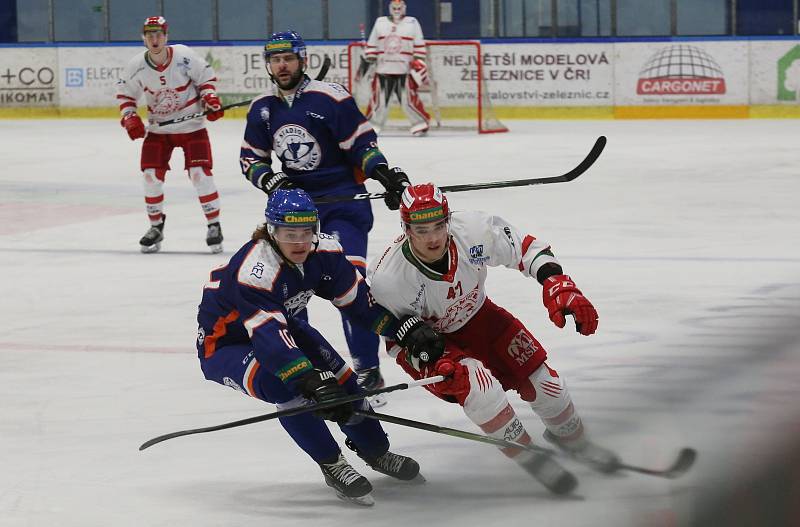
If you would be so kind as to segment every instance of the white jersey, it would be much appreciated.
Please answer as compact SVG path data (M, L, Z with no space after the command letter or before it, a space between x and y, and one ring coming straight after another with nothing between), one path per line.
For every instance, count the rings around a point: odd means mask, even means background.
M135 56L129 63L124 74L117 83L117 97L122 115L136 110L138 100L144 94L148 112L148 119L151 124L203 111L201 98L205 93L215 91L216 74L208 63L185 45L176 44L167 47L168 59L165 65L157 66L150 61L146 51ZM205 128L204 119L192 119L158 129L158 133L189 133Z
M397 24L390 17L384 16L377 19L371 32L367 43L365 55L368 60L377 60L376 72L380 74L390 74L403 75L409 73L409 64L414 57L425 61L427 54L423 35L420 25L416 18L408 16L403 17Z
M451 240L448 250L449 270L443 275L431 269L414 256L407 235L399 236L381 256L370 263L367 276L373 298L399 318L408 315L418 315L440 333L450 333L462 328L476 313L486 300L485 285L487 266L504 266L521 271L523 275L534 277L545 263L558 263L548 244L530 235L522 236L515 227L499 217L480 212L466 211L452 213L450 223Z

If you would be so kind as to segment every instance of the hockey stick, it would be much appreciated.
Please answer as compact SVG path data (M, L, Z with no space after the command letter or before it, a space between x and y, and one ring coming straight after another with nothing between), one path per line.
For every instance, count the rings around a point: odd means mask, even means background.
M304 413L331 408L343 404L360 400L371 396L440 382L444 380L444 376L439 375L371 390L366 390L356 394L352 394L335 401L292 408L218 425L169 433L148 440L139 447L140 451L159 443L173 438L227 429L261 422L283 417L287 417Z
M249 105L254 99L249 99L222 106L219 110L208 110L187 115L173 119L168 120L155 123L155 125L159 127L178 123L203 117L216 111L225 111L237 107ZM327 73L331 65L331 60L329 56L325 55L321 66L314 80L323 80Z
M470 432L455 429L379 413L356 410L355 414L382 421L450 436L485 443L504 448L517 448L551 456L566 457L580 462L581 461L561 451L530 444L523 444ZM691 468L696 458L696 451L691 448L682 448L672 466L665 469L654 469L632 465L620 462L616 470L625 470L663 478L674 479L682 475Z
M605 147L607 141L605 136L600 136L584 159L575 167L567 173L557 176L538 178L502 181L444 186L439 187L442 192L458 192L484 189L516 187L568 182L577 178L589 169L599 157ZM352 195L325 196L314 200L317 204L333 203L345 201L381 199L387 195L384 191L380 193L364 193Z

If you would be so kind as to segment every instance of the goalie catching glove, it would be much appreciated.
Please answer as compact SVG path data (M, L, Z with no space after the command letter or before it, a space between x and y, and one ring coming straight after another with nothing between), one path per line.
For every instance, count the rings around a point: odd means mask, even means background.
M564 328L566 322L565 315L573 314L577 331L584 335L591 335L596 331L598 324L598 314L591 302L584 296L569 276L561 274L548 277L543 284L543 302L548 311L549 317L558 328Z
M434 363L441 358L445 350L445 341L443 336L428 325L417 316L410 315L403 318L400 322L400 326L396 333L396 340L407 351L406 358L415 369L419 370L419 363Z
M385 188L386 192L384 199L386 206L391 210L398 210L400 203L402 194L405 188L410 185L408 177L401 168L397 167L391 168L384 164L379 164L373 170L370 177L376 180Z
M344 388L338 384L336 378L332 372L315 369L301 376L297 382L298 389L303 396L317 403L322 404L340 399L348 395ZM352 403L347 403L329 408L317 410L313 413L319 418L343 423L347 422L353 415Z

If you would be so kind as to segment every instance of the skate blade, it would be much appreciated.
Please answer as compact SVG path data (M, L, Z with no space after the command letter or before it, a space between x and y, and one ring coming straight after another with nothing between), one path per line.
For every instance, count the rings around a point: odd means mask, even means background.
M146 253L145 254L158 252L160 249L161 243L159 242L152 245L148 246L146 246L140 245L140 249L142 253Z
M374 499L371 493L368 493L363 496L359 497L349 497L339 491L336 491L337 497L344 501L356 504L362 506L370 507L374 505Z
M222 244L216 244L212 245L209 245L209 248L212 254L218 254L223 252L223 248Z
M384 406L388 403L388 399L385 394L379 394L367 398L372 408L379 408Z

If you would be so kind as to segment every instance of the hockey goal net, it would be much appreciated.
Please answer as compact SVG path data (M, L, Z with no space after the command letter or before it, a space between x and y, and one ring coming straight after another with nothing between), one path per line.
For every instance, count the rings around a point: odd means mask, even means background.
M428 54L427 63L429 82L419 89L419 96L431 117L431 129L472 129L482 133L508 132L507 128L500 122L493 111L483 72L481 44L477 41L427 41ZM353 42L348 45L348 87L362 111L366 111L371 93L371 86L375 68L373 64L365 71L361 67L365 49L365 42ZM389 127L404 126L405 118L397 102L394 98L390 103Z

